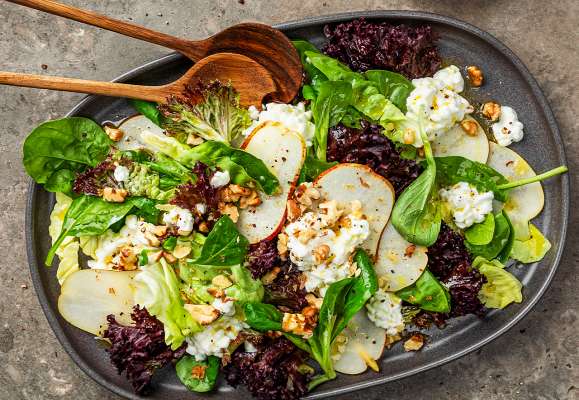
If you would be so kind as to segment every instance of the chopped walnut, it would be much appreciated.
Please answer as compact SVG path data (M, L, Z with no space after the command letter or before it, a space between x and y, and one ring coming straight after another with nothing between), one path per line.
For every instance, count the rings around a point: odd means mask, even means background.
M305 298L309 305L318 308L316 309L320 309L322 305L324 299L316 297L314 294L310 293L309 293L307 294L306 294Z
M212 280L212 284L221 289L225 289L233 285L232 281L227 277L224 275L216 275Z
M319 205L320 210L327 216L327 224L332 225L336 223L341 216L343 214L344 210L338 207L338 204L336 200L332 200L324 202Z
M295 199L288 199L286 207L287 207L287 217L290 222L292 222L299 218L302 214L302 210Z
M228 215L234 223L238 221L239 217L239 212L237 207L233 204L229 203L219 202L218 204L218 208L221 214Z
M160 244L161 243L159 239L152 233L148 231L144 231L144 236L150 246L154 247L158 247Z
M206 222L204 221L200 223L198 227L199 232L204 233L205 233L209 232L209 228Z
M207 365L196 365L192 367L191 372L191 377L194 379L203 380L206 374Z
M406 352L413 351L417 351L421 349L423 347L424 343L424 337L423 335L419 333L414 333L409 339L404 342L404 348Z
M479 67L475 66L470 66L468 67L467 68L467 72L472 85L476 87L480 87L482 85L484 77L482 72Z
M225 295L224 291L221 289L213 287L207 289L208 294L215 298L223 298Z
M173 264L176 262L177 262L177 258L172 254L168 252L163 252L163 256L168 263Z
M261 200L257 191L253 190L252 190L250 194L247 196L240 197L239 206L242 210L250 206L258 206L261 204Z
M116 142L120 141L122 138L124 134L124 132L120 129L105 125L104 128L105 133L109 136L110 139Z
M299 335L312 335L313 331L312 327L307 323L306 318L303 314L284 313L282 323L282 330L286 332L290 332Z
M460 124L461 127L464 132L468 135L473 137L478 135L478 125L475 121L469 120L463 120Z
M316 236L316 231L312 229L306 229L304 230L299 232L298 238L299 242L303 244L307 244L310 240Z
M295 193L294 191L294 196L298 203L303 206L307 207L311 207L313 203L313 200L317 200L320 199L320 194L318 190L313 187L311 183L302 183L297 187Z
M211 305L203 304L185 304L184 307L194 319L198 322L203 325L207 325L216 320L220 316L220 312Z
M338 221L338 223L339 227L344 228L349 228L353 225L352 224L350 217L346 216L342 216Z
M132 246L124 246L115 258L113 269L118 270L131 271L137 269L137 256L134 252Z
M279 254L281 258L285 260L288 250L288 246L287 246L289 238L287 234L281 232L278 236L277 248L278 254Z
M323 244L314 249L313 252L314 260L316 264L320 264L328 258L330 251L330 247L327 245Z
M188 145L195 146L202 144L205 141L200 137L190 133L187 138L186 142Z
M269 271L261 278L261 282L265 285L269 285L274 282L278 275L281 271L281 267L274 267L273 269Z
M112 202L121 203L125 201L125 199L128 195L128 191L125 189L118 189L109 187L105 187L102 192L102 196L105 201Z
M153 232L156 236L161 237L165 235L167 233L168 227L163 225L159 225L161 226L155 226Z
M481 109L482 115L494 122L498 120L500 118L501 112L501 107L498 103L492 102L486 102L488 103L484 103Z

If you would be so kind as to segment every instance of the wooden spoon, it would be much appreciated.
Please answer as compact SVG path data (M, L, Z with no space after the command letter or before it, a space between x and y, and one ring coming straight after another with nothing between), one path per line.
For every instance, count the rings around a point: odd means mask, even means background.
M241 105L246 106L253 105L260 108L264 98L276 91L276 85L268 71L261 65L255 61L242 55L227 53L213 54L202 59L198 62L180 78L169 84L158 86L147 86L119 83L94 81L41 75L37 75L8 72L0 72L0 84L48 89L145 100L163 103L169 96L181 94L187 85L194 85L200 82L206 82L218 79L224 82L230 80L235 89L239 92Z
M8 0L8 1L81 22L169 48L178 51L195 62L211 54L224 52L242 54L262 64L270 73L276 83L277 89L272 99L287 103L291 101L296 96L301 85L302 77L302 67L299 55L289 39L281 32L267 25L258 23L241 23L228 28L206 39L197 41L183 39L151 30L137 25L107 17L96 13L79 9L50 0Z

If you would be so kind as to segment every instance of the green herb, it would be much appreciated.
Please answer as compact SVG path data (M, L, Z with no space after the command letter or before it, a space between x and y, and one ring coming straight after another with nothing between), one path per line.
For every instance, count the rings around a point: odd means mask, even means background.
M473 268L477 268L486 278L486 283L484 283L478 295L479 300L488 308L495 308L502 309L513 302L520 303L522 300L522 284L515 276L504 270L504 265L496 260L490 261L478 256L473 263Z
M460 156L449 156L445 157L435 157L437 171L436 178L440 186L452 186L460 182L466 182L476 187L478 191L484 192L493 191L495 199L504 202L507 200L507 192L499 188L498 186L509 182L504 176L487 165L470 160Z
M231 85L223 85L216 81L205 87L200 87L190 92L185 92L186 98L172 97L168 103L159 107L165 118L161 126L179 139L183 143L190 134L197 136L209 141L219 141L231 144L251 123L248 111L239 105L239 95Z
M245 258L249 244L246 238L239 234L235 225L227 215L223 215L217 222L207 237L203 245L200 256L191 263L199 267L226 267L242 264Z
M503 250L509 248L509 244L510 242L512 247L512 240L514 240L514 230L511 229L511 224L507 215L503 212L502 212L494 217L495 222L495 226L492 239L488 244L481 245L472 244L466 240L465 244L469 252L475 256L480 256L486 259L491 260L497 258Z
M468 242L473 245L484 245L488 244L492 241L494 233L495 227L495 219L493 213L488 213L483 221L483 222L475 224L465 230L465 237Z
M158 108L158 105L155 103L141 100L131 99L130 98L129 102L135 109L139 113L143 115L151 121L157 126L161 126L165 120Z
M163 241L162 246L163 249L169 251L173 251L177 243L177 239L175 236L171 236L169 237Z
M514 259L524 263L530 263L540 261L551 248L551 244L534 224L530 224L529 228L530 232L530 238L524 241L515 240L511 252L510 256Z
M414 88L411 82L402 75L397 73L385 70L369 70L364 73L365 77L370 81L376 84L379 91L404 113L406 112L406 102L407 98Z
M112 142L99 125L90 119L79 117L70 117L62 119L45 122L33 130L26 139L23 146L23 162L26 172L38 183L43 185L46 190L53 192L72 193L72 185L77 173L82 171L87 167L93 167L105 159L109 152Z
M402 289L395 294L408 303L418 306L424 310L434 312L447 313L451 310L450 299L450 295L448 291L432 274L429 270L425 269L423 273L413 285Z
M132 202L128 201L121 203L110 203L105 201L98 197L90 196L80 196L73 201L65 216L60 235L53 244L48 253L45 262L46 266L50 266L56 251L66 236L86 236L99 235L105 232L112 225L126 216L133 207Z
M346 82L338 82L326 81L319 84L319 91L312 108L312 112L315 123L315 131L314 136L315 142L316 156L320 161L326 162L327 138L329 128L338 124L347 111L352 101L352 88L350 84Z
M419 177L406 188L395 204L392 213L392 222L397 231L408 241L415 244L426 246L432 245L437 240L441 225L441 214L438 206L432 197L436 190L437 164L433 156L430 144L423 130L419 129L423 141L426 160L426 167Z
M177 375L180 380L190 391L197 392L210 392L215 386L221 362L220 358L213 356L209 356L205 361L198 361L192 356L186 355L178 361L175 368Z
M268 194L274 194L279 188L279 181L269 170L262 160L242 150L233 148L221 142L209 141L192 148L179 142L175 138L160 134L156 134L149 131L144 131L141 136L142 140L147 144L181 164L189 168L193 168L197 162L202 162L210 167L216 167L229 172L231 182L243 186L254 186Z
M137 256L138 264L139 266L143 266L148 264L148 251L147 249L143 249L139 255Z

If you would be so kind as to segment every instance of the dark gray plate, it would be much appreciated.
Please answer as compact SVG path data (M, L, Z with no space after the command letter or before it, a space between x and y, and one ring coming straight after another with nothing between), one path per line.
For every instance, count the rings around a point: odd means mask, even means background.
M322 31L324 24L365 16L370 19L409 23L429 23L441 37L439 44L443 56L460 66L477 65L485 72L486 85L469 97L474 103L492 99L514 107L525 126L526 139L514 146L538 172L566 164L563 146L556 122L547 102L536 82L522 63L511 51L489 34L473 26L451 18L427 13L400 11L379 11L328 16L284 24L277 26L290 37L307 39L319 45L324 41ZM545 182L545 209L535 221L554 246L541 263L513 268L514 274L524 283L524 302L501 311L490 312L483 320L471 316L453 320L444 331L433 329L427 346L418 353L405 353L399 344L383 355L380 373L369 372L354 376L341 375L335 381L322 385L308 397L312 399L330 396L388 382L433 368L467 354L503 334L532 309L547 288L555 273L563 248L568 220L569 194L569 179L565 176ZM91 335L84 333L65 322L56 310L59 289L54 270L44 267L43 261L50 245L48 233L49 216L55 197L31 183L28 199L26 231L28 255L33 282L46 316L59 341L80 368L101 385L120 395L133 399L137 399L124 377L119 377L109 362L106 353ZM119 77L118 81L142 84L161 84L173 80L190 67L190 62L177 54L172 54L133 70ZM99 122L117 121L134 113L125 100L93 96L89 96L79 103L69 114L90 117ZM201 397L189 392L180 384L170 367L155 376L156 389L149 399L189 399ZM217 393L202 397L218 397L224 399L245 399L251 397L243 390L236 390L222 384Z

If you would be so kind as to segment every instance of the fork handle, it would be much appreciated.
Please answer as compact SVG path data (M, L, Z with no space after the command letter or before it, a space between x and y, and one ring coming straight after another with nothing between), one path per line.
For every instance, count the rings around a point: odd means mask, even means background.
M0 84L16 86L56 90L108 96L115 97L131 98L156 102L163 102L172 92L168 86L145 86L110 82L106 82L51 76L6 72L0 72Z
M207 50L204 45L206 41L192 41L179 38L130 23L114 19L94 12L80 9L51 0L6 0L10 2L70 19L107 30L169 48L180 52L194 61L197 61L205 56Z

